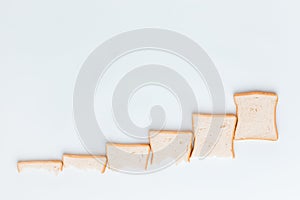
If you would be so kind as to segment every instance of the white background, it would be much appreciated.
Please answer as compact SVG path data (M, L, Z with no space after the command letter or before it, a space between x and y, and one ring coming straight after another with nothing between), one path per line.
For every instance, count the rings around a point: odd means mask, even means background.
M299 75L299 22L300 14L298 1L260 0L246 1L231 0L225 1L181 1L177 0L127 1L60 1L54 0L46 2L30 0L26 1L16 0L6 1L0 0L0 178L0 199L121 199L185 199L189 198L198 199L299 199L300 157L299 108L300 96L298 90L300 84ZM114 35L127 31L146 27L163 28L173 30L188 36L202 46L213 60L222 78L225 89L227 112L235 112L232 96L237 91L260 90L273 91L279 94L277 118L280 140L276 142L241 142L235 144L236 160L218 159L194 160L190 163L172 167L154 174L136 176L116 173L109 171L103 175L91 172L64 171L59 177L41 173L19 175L16 170L16 161L26 159L60 159L63 153L86 153L75 130L72 111L72 95L76 78L82 64L89 54L100 44Z

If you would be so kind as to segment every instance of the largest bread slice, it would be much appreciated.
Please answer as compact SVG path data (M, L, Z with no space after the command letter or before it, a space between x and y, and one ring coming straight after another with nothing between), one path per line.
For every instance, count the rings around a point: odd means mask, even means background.
M234 95L234 98L236 106L238 121L235 136L235 140L270 140L274 141L278 139L278 133L276 125L276 108L278 100L278 96L274 93L260 92L248 92L244 93L239 93Z

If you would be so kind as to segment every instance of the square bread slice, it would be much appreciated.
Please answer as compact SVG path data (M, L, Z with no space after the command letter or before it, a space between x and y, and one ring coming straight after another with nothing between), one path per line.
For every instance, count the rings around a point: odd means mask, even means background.
M234 100L236 105L236 109L238 120L235 136L235 140L244 140L248 139L253 140L270 140L274 141L278 139L278 134L276 124L276 108L278 100L278 96L274 93L260 92L249 92L245 93L239 93L234 95Z
M212 114L193 114L193 119L194 141L194 146L193 151L191 157L213 157L230 158L234 158L234 148L233 144L234 134L235 129L237 120L235 115L231 114L218 115Z
M176 162L177 164L183 161L188 162L190 155L192 147L193 137L193 133L190 131L158 131L152 130L154 131L149 131L149 138L151 150L152 151L151 166L155 168L160 167Z
M53 173L56 175L58 175L62 170L62 161L58 160L43 160L39 161L19 161L17 164L17 168L19 173L26 171L33 171L37 170L41 171L45 171Z
M68 154L64 154L63 157L63 169L68 168L75 168L81 170L95 170L100 172L103 173L105 172L106 164L107 161L106 156L100 155L80 155Z
M133 173L137 173L145 171L147 169L148 159L149 161L150 148L149 144L122 144L112 143L108 143L106 144L106 148L107 160L108 168L113 170L115 171L119 171Z

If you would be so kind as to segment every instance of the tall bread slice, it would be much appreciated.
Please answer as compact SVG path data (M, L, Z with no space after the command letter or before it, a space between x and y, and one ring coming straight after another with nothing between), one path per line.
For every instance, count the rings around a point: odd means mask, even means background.
M276 123L276 108L278 100L277 94L268 92L248 92L244 93L239 93L234 95L234 100L236 105L236 109L238 120L235 136L235 140L269 140L274 141L278 140L278 133Z

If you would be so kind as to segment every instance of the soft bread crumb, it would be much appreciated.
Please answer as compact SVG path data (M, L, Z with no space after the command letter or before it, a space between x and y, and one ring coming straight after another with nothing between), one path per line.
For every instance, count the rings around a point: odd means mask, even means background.
M164 130L158 131L153 130L149 132L149 138L151 150L152 152L151 167L155 168L162 167L167 164L176 162L177 164L183 161L188 162L192 147L193 135L192 131L162 131Z
M105 172L106 164L107 161L106 156L100 155L80 155L68 154L64 154L63 157L63 169L68 168L75 168L81 170L95 170L100 172L103 173Z
M234 158L234 148L233 144L234 132L237 120L235 115L231 114L224 115L202 114L193 114L193 119L194 141L194 148L191 157L217 157L230 158Z
M133 173L137 173L145 171L147 168L150 151L150 148L149 144L125 144L107 143L106 146L107 160L108 160L107 164L108 168L117 171L129 172Z
M44 160L42 161L19 161L17 164L17 168L19 173L26 171L31 171L40 170L50 172L56 174L54 175L58 175L62 170L62 161L58 160Z
M256 140L272 140L274 141L278 139L278 134L276 124L276 109L278 98L277 94L273 93L261 92L249 92L247 93L239 93L234 95L234 99L236 106L238 121L235 136L235 140L247 140L251 139Z

